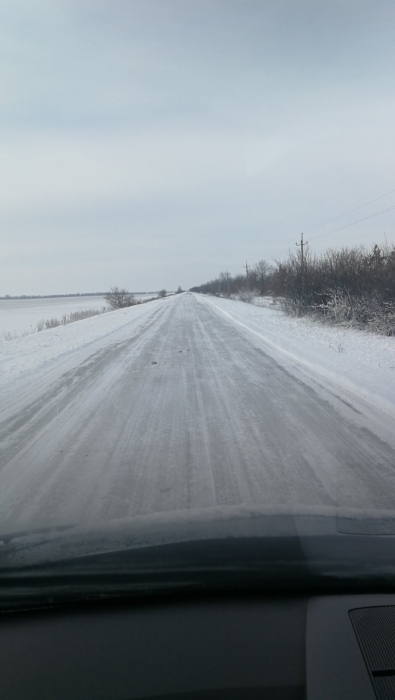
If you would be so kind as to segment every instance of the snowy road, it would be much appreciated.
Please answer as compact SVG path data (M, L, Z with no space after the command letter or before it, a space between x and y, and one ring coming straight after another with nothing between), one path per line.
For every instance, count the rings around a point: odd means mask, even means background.
M47 371L19 384L18 396L8 397L0 414L1 465L0 472L0 525L2 529L62 523L81 523L158 512L222 505L317 505L380 508L394 508L395 449L387 419L361 402L290 361L265 349L265 342L222 313L208 300L189 293L137 309L138 315L108 335L48 364Z

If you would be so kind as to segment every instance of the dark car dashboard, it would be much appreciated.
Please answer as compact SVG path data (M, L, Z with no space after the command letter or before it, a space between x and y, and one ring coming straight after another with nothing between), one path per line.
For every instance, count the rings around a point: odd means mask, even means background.
M137 698L174 698L230 700L260 698L267 700L370 700L395 698L395 594L281 597L238 596L145 600L98 606L72 606L2 614L0 620L0 697L4 700L38 699L131 700Z

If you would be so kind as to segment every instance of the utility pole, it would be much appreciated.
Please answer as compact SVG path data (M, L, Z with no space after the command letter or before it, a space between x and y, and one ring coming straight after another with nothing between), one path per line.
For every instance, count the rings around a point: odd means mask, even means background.
M303 233L301 233L301 239L300 243L296 243L296 247L297 246L301 248L301 264L303 270L304 262L304 246L305 248L308 244L308 241L304 242L303 237Z
M246 261L245 267L246 273L246 284L248 290L249 288L249 271L250 267Z
M227 283L227 287L228 297L229 295L229 272L226 272L225 275L226 275Z
M303 237L303 233L301 233L301 238L300 243L296 243L296 246L300 247L301 251L301 261L300 276L300 280L299 303L302 304L302 299L304 296L304 262L305 258L304 253L304 247L308 246L308 241L304 242Z

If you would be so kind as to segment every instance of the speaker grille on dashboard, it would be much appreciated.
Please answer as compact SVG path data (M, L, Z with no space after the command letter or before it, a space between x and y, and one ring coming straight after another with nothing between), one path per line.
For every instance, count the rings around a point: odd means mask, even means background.
M378 700L394 700L395 696L395 606L381 606L356 609L349 611L350 618L362 652Z

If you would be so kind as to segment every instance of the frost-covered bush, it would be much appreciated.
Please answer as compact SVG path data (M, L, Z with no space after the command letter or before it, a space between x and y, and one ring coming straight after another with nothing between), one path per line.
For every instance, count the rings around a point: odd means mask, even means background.
M282 297L281 306L286 313L296 316L308 314L329 322L351 325L389 335L395 335L395 246L387 244L383 246L374 245L370 250L360 247L330 250L319 256L314 256L306 251L303 260L300 252L289 255L288 259L278 262L270 278L271 292Z
M282 298L279 302L280 307L283 311L289 315L298 317L302 316L306 314L307 310L304 304L299 301L299 300L291 298Z
M331 290L327 292L327 296L325 304L317 305L313 310L317 313L324 316L326 320L338 324L349 325L374 331L387 335L395 335L395 301L385 301L380 294L376 293L361 295L352 295L345 291Z
M245 289L241 289L238 293L239 300L242 301L246 303L252 303L254 299L258 294L256 290Z

